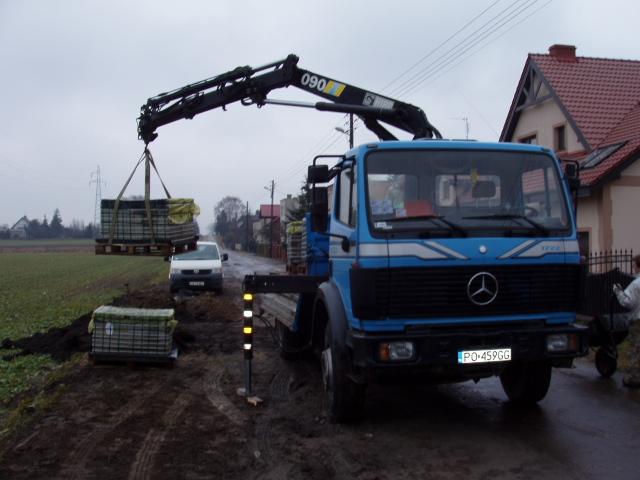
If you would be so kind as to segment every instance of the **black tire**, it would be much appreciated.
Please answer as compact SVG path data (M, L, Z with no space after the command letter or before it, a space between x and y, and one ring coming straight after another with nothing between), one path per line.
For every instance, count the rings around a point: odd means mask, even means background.
M294 360L300 358L302 354L300 350L297 347L297 341L296 333L292 332L288 327L278 320L276 319L274 323L275 325L275 331L278 351L281 358L285 360Z
M617 369L617 358L614 351L609 347L602 347L597 350L595 357L595 364L596 368L600 375L604 378L610 378L614 374Z
M516 362L508 366L500 375L500 380L503 388L507 396L512 403L520 405L531 405L535 404L544 398L548 391L550 385L551 373L551 365L547 362Z
M356 383L349 378L348 374L352 369L350 357L345 347L341 347L334 337L330 321L325 328L324 347L321 355L322 373L323 382L327 400L327 408L332 421L347 423L361 420L364 413L365 385Z

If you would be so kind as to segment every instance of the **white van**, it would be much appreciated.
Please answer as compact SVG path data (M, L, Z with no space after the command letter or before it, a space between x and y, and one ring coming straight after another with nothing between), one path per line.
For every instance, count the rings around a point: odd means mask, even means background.
M218 246L215 242L209 242L201 241L197 243L197 249L195 250L175 255L171 257L170 271L169 276L170 290L172 293L181 290L206 290L222 292L223 288L223 279L222 262L229 260L227 254L220 254Z

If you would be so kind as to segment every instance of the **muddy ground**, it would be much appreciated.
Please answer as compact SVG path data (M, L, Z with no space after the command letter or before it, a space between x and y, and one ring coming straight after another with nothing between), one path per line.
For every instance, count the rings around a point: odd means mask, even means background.
M86 356L70 374L46 388L52 401L44 411L34 410L32 418L0 443L0 479L252 479L385 479L476 478L480 479L601 478L637 478L637 461L632 452L640 440L640 398L619 387L619 378L600 383L592 365L581 364L577 369L554 375L551 394L535 409L525 411L511 408L495 380L437 387L419 386L372 386L369 390L366 419L358 425L336 425L327 420L318 363L312 359L286 363L278 355L269 332L265 327L256 328L256 357L254 363L254 390L265 402L258 408L250 406L235 392L243 383L240 276L227 283L224 295L206 294L175 299L169 295L165 284L117 299L116 305L175 308L179 324L175 336L181 353L173 368L132 365L91 365ZM25 352L47 352L61 360L78 351L88 351L87 315L68 328L16 342Z

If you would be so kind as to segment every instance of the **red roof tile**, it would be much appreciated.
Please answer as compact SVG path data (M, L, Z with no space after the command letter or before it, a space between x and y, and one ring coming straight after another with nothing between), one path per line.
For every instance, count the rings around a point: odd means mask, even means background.
M623 146L595 167L581 170L580 178L583 184L588 185L594 184L631 158L640 153L640 103L636 103L635 107L622 119L596 147L602 147L626 142Z
M531 54L530 57L540 70L555 92L560 100L575 122L592 149L596 148L636 105L640 99L640 61L607 59L603 58L576 57L574 62L563 61L547 54Z

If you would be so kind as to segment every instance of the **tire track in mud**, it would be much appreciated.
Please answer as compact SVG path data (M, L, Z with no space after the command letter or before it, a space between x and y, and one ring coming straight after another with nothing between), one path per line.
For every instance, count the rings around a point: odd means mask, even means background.
M203 388L207 398L214 407L234 424L240 426L247 420L247 416L233 404L224 392L221 386L223 377L227 374L226 368L221 362L215 361L210 364L210 368L203 378Z
M165 440L167 434L175 425L189 403L190 398L190 394L184 392L178 396L174 403L169 408L162 417L161 421L162 425L159 430L154 428L149 431L136 454L134 461L131 466L128 477L129 480L143 480L150 479L156 456Z
M265 415L257 418L254 428L254 455L259 460L265 463L269 471L260 473L253 478L276 479L283 478L291 465L284 464L274 457L273 448L273 418ZM290 367L286 365L279 368L273 376L269 385L269 392L271 400L271 408L290 402L290 389L293 379Z
M161 386L157 385L146 393L148 394L136 398L126 404L112 415L112 418L117 419L115 423L100 426L78 441L79 448L71 451L70 455L65 461L65 465L69 465L68 469L63 469L62 476L73 480L82 480L87 477L86 464L91 458L93 453L101 442L105 439L107 435L125 423L133 416L160 390Z

